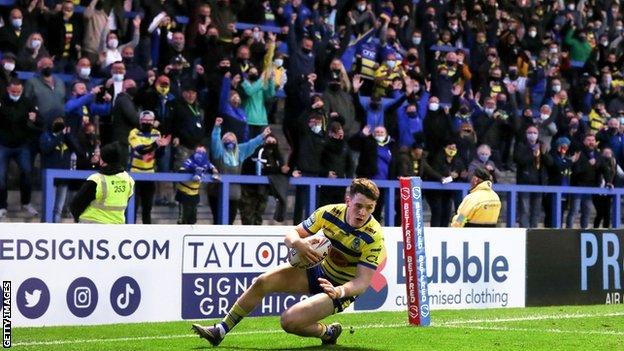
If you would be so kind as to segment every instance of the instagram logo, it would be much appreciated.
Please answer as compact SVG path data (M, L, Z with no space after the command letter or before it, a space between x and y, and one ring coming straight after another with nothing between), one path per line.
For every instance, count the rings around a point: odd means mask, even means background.
M74 305L78 308L87 308L90 306L91 302L91 289L87 287L77 287L74 291Z
M71 313L77 317L82 318L86 317L92 314L97 306L98 298L98 293L95 284L89 279L85 277L81 277L74 280L70 285L67 291L66 299L67 305Z

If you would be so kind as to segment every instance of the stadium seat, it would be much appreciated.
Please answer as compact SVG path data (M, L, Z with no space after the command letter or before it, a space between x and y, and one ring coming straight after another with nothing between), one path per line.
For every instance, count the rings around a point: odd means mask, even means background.
M0 0L0 6L7 7L11 7L15 5L16 1L14 0Z

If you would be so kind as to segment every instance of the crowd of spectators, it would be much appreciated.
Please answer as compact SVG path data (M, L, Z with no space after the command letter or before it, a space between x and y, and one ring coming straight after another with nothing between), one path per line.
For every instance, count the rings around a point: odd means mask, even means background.
M412 175L443 183L467 181L477 167L485 167L498 182L506 171L515 172L517 184L604 187L621 186L624 157L624 84L623 57L624 19L620 2L608 0L421 1L323 0L16 0L14 6L2 8L0 35L0 217L7 216L7 172L10 159L18 165L22 208L35 217L37 210L31 203L32 173L35 156L41 155L41 168L94 169L99 165L99 147L116 140L127 148L128 168L135 172L174 171L200 173L269 175L272 184L233 186L230 192L230 222L240 213L243 224L260 224L269 194L277 199L276 221L284 221L288 177L368 178L380 180ZM171 185L136 184L144 223L149 223L152 200L163 206L180 203L180 223L195 223L199 184L190 182ZM580 211L580 227L588 227L593 205L597 211L593 226L609 226L611 198L607 196L576 195L565 198L567 227L573 226ZM554 197L537 193L519 195L519 226L530 227L554 224L550 209ZM458 197L453 191L425 191L433 226L447 226ZM304 186L296 190L294 222L304 219L308 203ZM64 198L75 185L58 183L54 219L61 220ZM344 189L321 187L320 203L341 201ZM208 200L218 223L218 185L208 184ZM289 143L289 155L279 153L278 139ZM283 136L272 133L269 124L282 124ZM380 198L375 214L380 219L384 200Z

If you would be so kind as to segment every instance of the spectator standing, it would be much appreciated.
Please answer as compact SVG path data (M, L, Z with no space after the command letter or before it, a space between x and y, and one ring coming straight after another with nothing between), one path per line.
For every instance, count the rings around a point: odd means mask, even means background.
M618 177L618 173L622 173L618 165L614 156L613 150L608 147L604 147L601 152L604 170L602 175L600 175L599 184L599 188L613 189ZM592 195L593 204L596 210L596 216L594 220L593 227L596 228L610 228L611 210L612 197L608 195ZM601 227L601 223L604 225Z
M321 153L321 172L320 176L332 179L338 179L353 178L354 169L353 168L353 161L351 152L345 140L345 133L341 124L336 121L329 123L328 132L328 138ZM344 200L345 189L343 187L325 186L320 188L320 206L338 203Z
M559 137L555 142L554 147L549 151L552 162L547 166L548 172L548 185L559 186L568 186L571 184L572 164L578 160L580 152L575 152L570 148L571 143L570 139L566 137ZM545 194L543 201L545 215L544 224L545 228L551 228L555 227L553 219L553 213L552 208L555 194ZM564 214L560 213L558 215L562 218ZM569 199L562 199L563 202ZM562 205L562 209L566 208Z
M392 161L392 152L394 148L394 142L388 134L385 127L381 126L375 127L372 133L370 126L365 126L360 133L350 139L349 144L354 151L359 151L359 158L356 170L355 169L356 177L360 177L378 180L388 180L390 175L390 168ZM383 193L380 193L379 199L373 214L376 219L381 222L384 200Z
M611 175L608 174L605 163L600 153L597 149L595 134L586 134L583 140L583 147L581 150L579 158L573 163L572 170L572 177L571 186L597 187L600 183L601 179L611 179ZM592 202L592 196L588 194L574 194L572 197L571 207L566 219L566 228L573 228L575 219L579 212L581 213L580 222L580 226L583 230L589 227L589 217L591 212Z
M39 60L37 64L38 74L27 81L24 87L24 94L27 99L36 102L41 117L45 125L50 125L53 119L64 114L64 109L66 94L65 85L61 79L53 75L52 72L54 65L52 59L48 57L44 57Z
M548 146L540 142L538 138L539 134L538 130L536 126L529 126L526 131L526 136L524 140L516 144L514 151L514 161L517 163L516 184L539 185L546 185L547 179L547 168L552 161L548 152ZM519 223L522 228L536 228L540 219L542 198L542 193L521 193L518 195L519 205Z
M53 122L40 137L40 146L42 157L42 169L62 169L69 170L72 166L72 155L76 157L77 147L77 142L70 132L71 128L65 124L64 117L58 117ZM68 191L68 181L57 179L54 184L55 188L55 198L53 210L53 219L54 223L60 223L62 220L62 214Z
M221 125L223 122L223 118L217 118L212 132L211 145L211 154L217 168L221 174L229 174L240 175L242 170L242 165L245 160L253 154L257 147L263 143L264 138L270 134L270 128L266 127L263 133L245 143L238 144L236 137L232 132L226 133L220 139L221 131ZM230 186L229 199L229 224L233 224L240 204L241 190L240 185L233 184ZM215 201L217 199L213 196L211 206L213 209L213 214L217 220L216 223L220 224L220 218Z
M131 130L128 137L128 143L130 147L130 171L141 173L154 173L155 169L155 155L158 148L168 146L172 136L162 137L159 131L154 128L155 118L153 111L142 111L139 115L139 127ZM155 186L154 182L146 181L141 181L136 184L136 194L140 200L142 211L142 224L151 224L151 213L155 191Z
M197 147L202 145L202 140L205 134L205 128L204 113L198 103L196 87L192 83L183 85L182 98L174 100L171 112L171 131L173 139L172 144L174 147L174 169L180 169L182 165L195 151Z
M199 191L203 174L209 171L213 173L213 179L218 179L218 170L210 163L206 149L202 146L198 146L190 157L186 159L178 171L193 173L193 178L189 181L176 183L176 199L179 203L179 214L177 224L195 224L197 220L197 207L200 200Z
M2 97L2 102L0 106L0 219L7 216L7 176L10 160L14 160L17 164L20 172L20 188L21 208L32 216L38 215L38 211L31 205L32 177L31 140L34 133L41 130L41 121L37 112L37 107L23 93L23 84L18 80L13 80L7 88L6 92Z
M457 156L457 145L455 140L450 139L442 143L444 146L442 152L438 152L432 159L431 166L434 171L443 178L439 180L444 184L452 182L460 182L465 181L467 173L466 168L460 157ZM451 218L452 210L452 205L454 192L446 190L429 190L424 194L431 211L431 221L430 226L435 227L448 227Z
M122 165L126 165L128 158L128 148L129 150L128 136L131 130L139 127L138 112L139 112L134 101L137 91L136 83L131 80L125 80L123 83L123 92L118 95L114 103L112 110L112 141L117 141L122 147L121 159Z

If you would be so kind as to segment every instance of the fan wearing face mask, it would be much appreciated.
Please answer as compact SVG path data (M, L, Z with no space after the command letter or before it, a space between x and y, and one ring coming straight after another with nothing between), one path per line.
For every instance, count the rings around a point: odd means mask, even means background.
M43 37L40 33L36 32L31 34L27 41L25 46L20 49L17 56L17 69L21 71L34 71L36 68L36 63L40 58L51 56L46 48Z
M222 117L216 117L215 124L211 136L211 145L210 152L216 166L222 174L229 174L240 175L242 170L243 161L252 155L257 148L262 145L265 137L269 135L271 131L269 127L265 128L262 133L247 142L239 144L236 135L230 132L222 134L222 130L221 126L223 122ZM236 184L230 185L229 200L229 225L234 222L240 204L241 190L240 185ZM218 205L216 196L211 196L210 201L211 208L215 219L215 224L222 224L220 214L217 209Z
M4 53L0 61L0 92L5 91L9 83L13 79L18 77L15 71L16 67L16 56L11 53Z
M383 126L378 126L373 129L369 126L365 126L362 131L351 138L348 143L352 149L359 152L359 160L355 171L356 177L363 177L378 180L389 180L395 142L388 134L387 129ZM381 194L373 214L376 219L381 222L384 204L383 196Z
M161 147L166 147L171 142L171 136L161 137L161 133L154 127L155 119L155 114L148 110L140 112L139 117L139 127L131 130L128 138L128 142L130 146L130 172L154 173L155 169L155 159L156 151ZM151 224L151 212L155 191L155 186L154 182L136 182L136 194L141 202L143 224Z
M517 165L516 180L517 184L538 185L546 185L547 181L547 167L553 161L548 153L548 145L539 141L539 132L537 126L531 125L526 129L524 139L516 143L514 150L514 161ZM519 209L519 223L522 228L533 228L537 227L542 211L541 207L542 203L542 193L521 193L518 195Z

